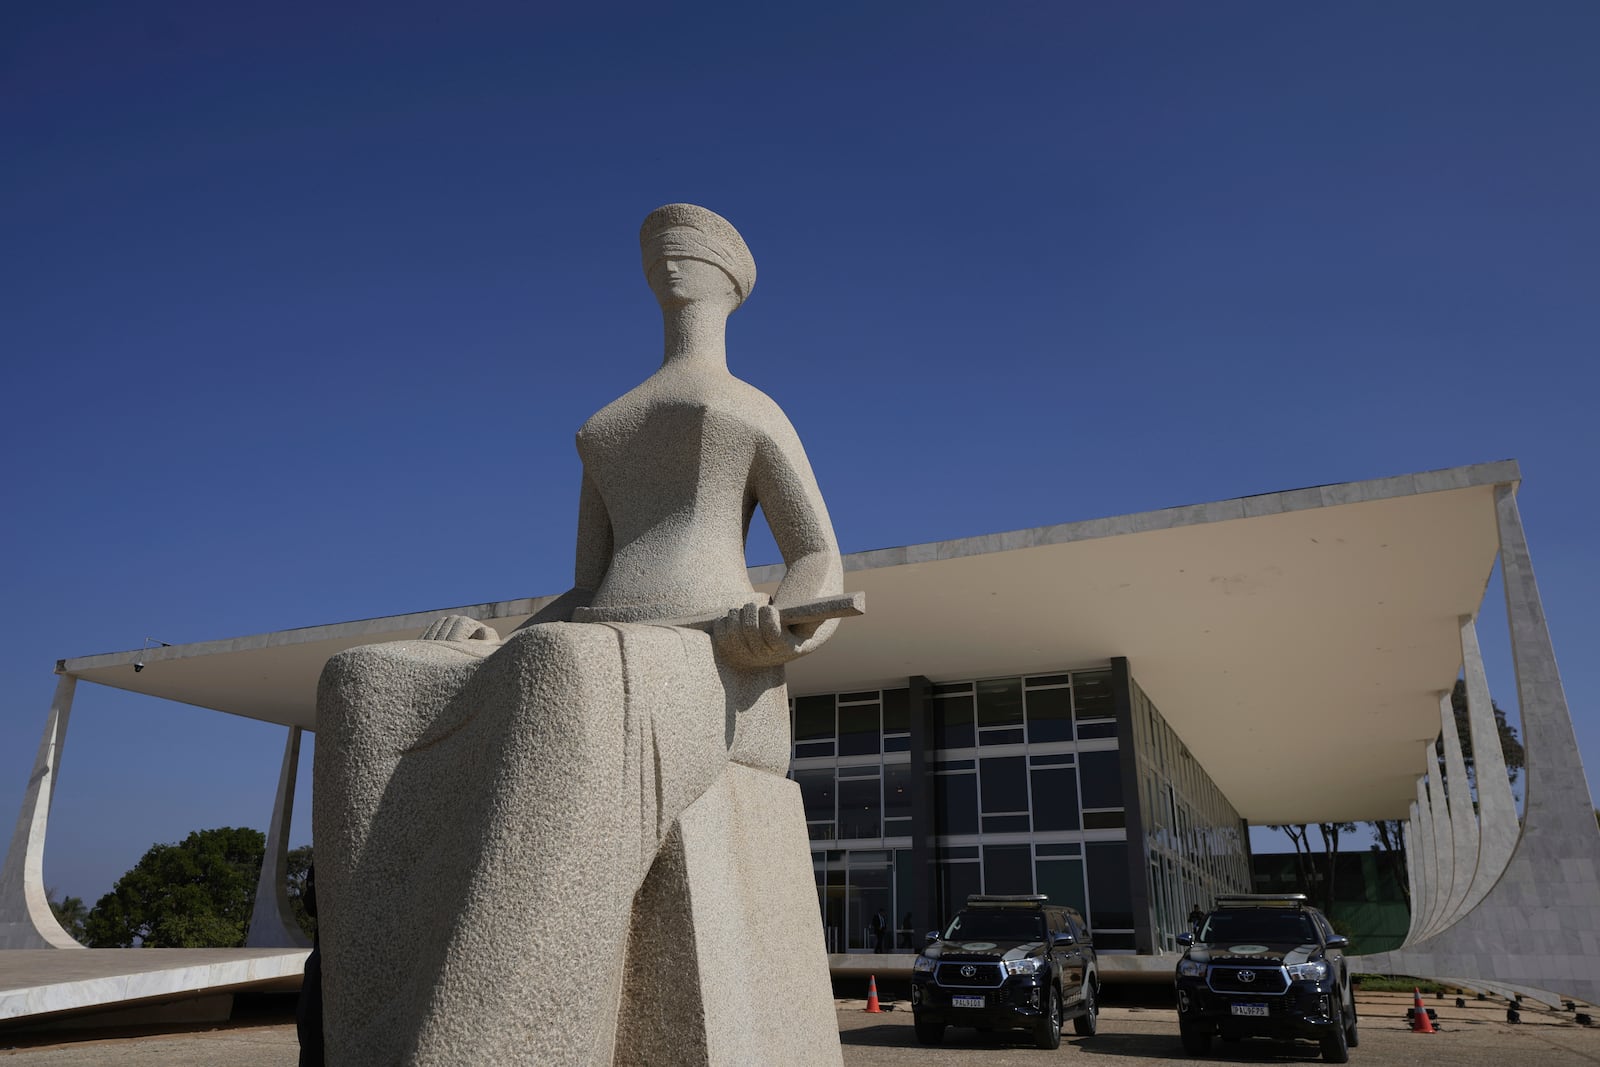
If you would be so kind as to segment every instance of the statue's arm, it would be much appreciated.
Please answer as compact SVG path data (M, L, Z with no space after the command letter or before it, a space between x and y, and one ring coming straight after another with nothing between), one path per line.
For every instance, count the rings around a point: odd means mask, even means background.
M828 511L800 442L786 421L773 434L765 435L757 447L750 479L750 494L761 508L786 565L786 574L769 605L751 604L733 611L715 625L713 633L723 657L742 666L755 667L778 665L813 651L833 634L838 618L784 628L779 621L779 608L840 594L843 589L842 563Z
M613 548L613 534L609 515L602 497L586 470L582 480L578 513L578 525L574 572L574 586L533 615L517 629L542 623L571 621L575 609L589 605L609 569Z

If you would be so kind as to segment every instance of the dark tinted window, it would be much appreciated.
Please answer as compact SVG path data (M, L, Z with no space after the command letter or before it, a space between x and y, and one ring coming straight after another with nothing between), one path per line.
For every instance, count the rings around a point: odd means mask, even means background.
M834 712L834 697L830 695L802 697L795 700L795 741L832 739L835 731Z
M1021 682L1020 678L981 681L976 684L977 706L977 717L979 726L998 726L1021 725L1023 721L1023 703Z
M1030 690L1026 695L1028 740L1034 743L1071 740L1073 735L1071 718L1070 689Z
M1084 808L1122 807L1123 803L1120 770L1120 755L1116 750L1093 752L1080 752L1078 761Z

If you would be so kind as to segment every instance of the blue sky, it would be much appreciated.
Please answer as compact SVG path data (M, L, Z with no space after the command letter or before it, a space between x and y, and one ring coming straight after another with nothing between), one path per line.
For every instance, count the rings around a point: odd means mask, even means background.
M33 0L0 13L0 334L6 455L0 813L14 818L62 657L537 594L568 586L578 471L571 435L590 412L639 381L660 360L659 313L638 272L636 226L659 203L689 199L730 217L754 249L761 280L729 327L730 365L782 403L804 438L847 552L1512 457L1523 465L1521 505L1587 767L1600 767L1596 477L1600 267L1599 8L1587 3L705 5L595 8L516 4L91 4ZM83 685L74 712L46 856L46 881L93 902L152 843L210 825L266 823L283 739L279 728ZM1516 704L1495 592L1483 627L1496 699Z

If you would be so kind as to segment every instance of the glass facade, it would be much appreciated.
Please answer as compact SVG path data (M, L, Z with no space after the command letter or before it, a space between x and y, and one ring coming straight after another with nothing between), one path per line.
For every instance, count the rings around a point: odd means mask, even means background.
M910 688L799 696L793 700L793 777L802 794L828 951L916 951L926 931L943 925L971 893L1044 893L1085 913L1101 951L1132 951L1155 940L1169 947L1192 903L1209 903L1211 892L1249 890L1242 824L1200 769L1141 749L1151 743L1181 750L1148 698L1110 668L932 685L924 709L912 708ZM916 914L925 897L912 863L913 825L919 802L931 813L933 915ZM1131 879L1143 861L1129 858L1129 804L1133 804L1151 869L1147 909L1136 902ZM924 715L930 749L924 781L913 780L911 744L913 715ZM1137 750L1138 783L1125 781L1122 745L1130 740ZM880 911L888 932L880 946L872 933ZM1153 806L1168 797L1166 815Z
M1137 684L1130 680L1134 755L1137 760L1139 820L1144 830L1144 847L1149 913L1140 923L1149 931L1149 947L1155 951L1176 949L1176 936L1188 929L1187 914L1194 905L1207 910L1216 894L1252 891L1247 826Z

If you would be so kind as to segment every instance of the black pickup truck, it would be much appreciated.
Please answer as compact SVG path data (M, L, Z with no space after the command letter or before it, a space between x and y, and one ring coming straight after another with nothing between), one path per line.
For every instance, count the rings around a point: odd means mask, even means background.
M940 1044L947 1026L975 1027L981 1030L1022 1029L1031 1031L1039 1048L1059 1048L1063 1021L1071 1017L1078 1035L1093 1035L1097 1028L1097 960L1090 931L1076 909L1049 904L1047 896L974 896L942 934L934 932L913 966L912 999L916 1037L923 1044Z
M1221 896L1196 933L1181 934L1177 940L1186 950L1176 967L1179 1026L1184 1049L1193 1057L1208 1054L1213 1034L1229 1041L1252 1037L1318 1041L1325 1062L1347 1063L1348 1049L1358 1044L1356 1007L1343 952L1348 940L1335 932L1321 912L1307 905L1303 894Z

